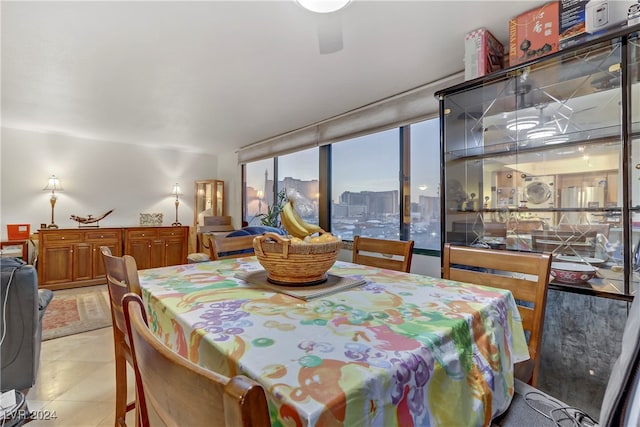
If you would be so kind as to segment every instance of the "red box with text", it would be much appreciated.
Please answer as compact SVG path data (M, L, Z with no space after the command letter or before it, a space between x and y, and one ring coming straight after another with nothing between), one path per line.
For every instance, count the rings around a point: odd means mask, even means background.
M509 66L513 66L555 52L559 51L559 2L556 1L547 3L541 7L531 10L511 19L509 23Z

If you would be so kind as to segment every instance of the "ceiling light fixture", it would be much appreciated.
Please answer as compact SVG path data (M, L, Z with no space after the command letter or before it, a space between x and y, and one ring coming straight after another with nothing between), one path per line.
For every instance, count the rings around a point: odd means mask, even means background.
M542 127L544 128L534 129L527 132L527 138L530 139L539 139L552 137L556 135L556 130L552 128L546 127L547 128Z
M568 141L569 141L569 137L565 136L559 136L547 140L543 143L546 145L551 145L564 143Z
M540 123L536 117L523 117L521 118L513 119L507 122L506 128L511 131L519 131L531 129L537 126Z
M313 12L320 13L329 13L337 11L345 7L351 0L296 0L296 2L306 9Z

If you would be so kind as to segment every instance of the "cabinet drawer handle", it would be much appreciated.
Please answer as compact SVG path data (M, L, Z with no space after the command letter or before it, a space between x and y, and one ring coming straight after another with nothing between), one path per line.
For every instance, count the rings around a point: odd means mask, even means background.
M104 235L101 235L100 238L104 238Z
M64 240L66 238L63 236L62 235L61 240Z
M142 236L143 237L146 235L143 233Z

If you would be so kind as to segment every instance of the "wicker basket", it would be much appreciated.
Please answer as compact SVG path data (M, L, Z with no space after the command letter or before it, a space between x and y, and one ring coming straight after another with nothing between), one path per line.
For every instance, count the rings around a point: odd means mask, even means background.
M335 262L342 244L340 239L325 243L319 243L291 244L291 240L275 233L266 233L261 236L256 237L253 242L256 256L258 260L268 273L267 279L272 283L290 286L320 284L327 280L326 272Z

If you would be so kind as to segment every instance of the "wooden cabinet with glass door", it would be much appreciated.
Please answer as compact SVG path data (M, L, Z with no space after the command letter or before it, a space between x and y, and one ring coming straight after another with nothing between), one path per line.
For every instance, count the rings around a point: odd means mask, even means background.
M226 210L224 200L224 181L220 180L197 180L195 184L194 225L198 228L204 226L204 218L208 216L224 216Z
M622 32L552 55L546 58L486 76L439 92L443 143L442 237L444 242L496 247L509 250L551 252L555 263L568 263L570 268L597 269L596 278L574 283L556 273L551 285L582 293L624 298L634 294L640 282L636 269L640 269L640 244L634 224L640 229L640 139L640 114L634 110L640 110L640 44L635 32Z

